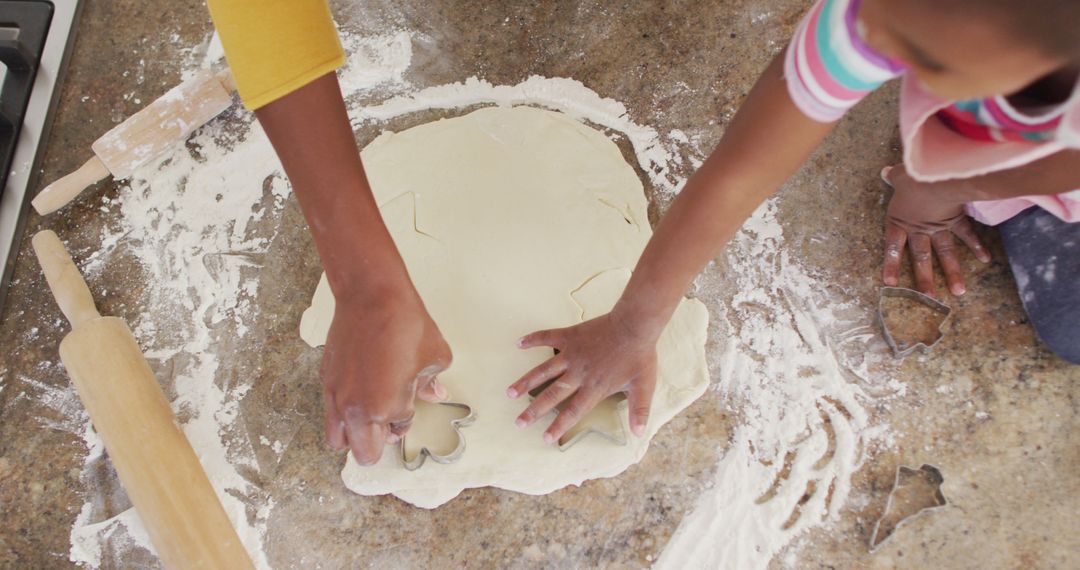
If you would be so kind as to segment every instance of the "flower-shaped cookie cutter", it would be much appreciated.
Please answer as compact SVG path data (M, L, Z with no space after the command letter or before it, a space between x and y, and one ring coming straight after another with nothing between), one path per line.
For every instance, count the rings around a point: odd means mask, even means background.
M469 405L459 403L442 402L437 405L452 407L466 411L465 417L449 421L451 426L457 438L458 444L454 450L446 454L440 454L432 451L427 447L422 447L416 455L410 460L407 455L406 444L407 433L399 440L399 454L405 468L410 471L418 470L429 457L438 464L449 464L458 461L465 452L466 444L465 439L460 429L476 422L476 414Z
M903 358L918 350L927 352L939 343L944 337L944 328L952 316L952 308L938 300L915 290L898 287L882 287L878 304L877 316L882 328L884 338L896 358ZM909 346L901 343L896 340L886 321L885 312L885 303L887 298L904 298L914 301L932 309L945 316L939 324L936 338L928 344L920 341Z

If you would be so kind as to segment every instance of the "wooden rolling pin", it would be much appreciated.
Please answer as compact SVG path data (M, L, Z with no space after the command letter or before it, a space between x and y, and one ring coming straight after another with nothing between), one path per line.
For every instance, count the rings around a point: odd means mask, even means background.
M88 287L55 232L43 231L34 236L32 243L53 295L74 329L60 343L60 356L125 488L163 564L170 569L208 568L229 570L254 568L250 559L231 524L192 447L177 424L169 404L125 321L114 317L102 317L97 311Z
M231 106L235 86L228 70L215 73L204 71L174 88L105 134L91 145L95 155L77 170L45 187L32 201L32 205L41 216L62 208L88 187L110 175L119 180L127 178L139 167L189 136L195 130Z

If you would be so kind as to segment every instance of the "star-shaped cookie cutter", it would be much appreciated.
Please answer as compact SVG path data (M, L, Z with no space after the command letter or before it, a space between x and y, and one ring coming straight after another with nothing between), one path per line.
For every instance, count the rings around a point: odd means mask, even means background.
M911 354L916 350L928 351L938 344L945 336L943 329L950 319L952 314L952 308L938 300L915 290L898 287L882 287L878 304L877 316L882 328L884 338L896 358L902 358ZM908 346L897 342L886 321L884 304L887 298L904 298L912 300L932 309L945 316L938 326L937 337L928 344L920 341Z
M461 403L441 402L436 405L458 408L467 412L465 417L449 421L458 441L456 448L448 454L441 454L433 452L427 447L422 447L413 459L407 459L406 444L407 433L399 440L399 454L405 468L410 471L418 470L429 457L438 464L449 464L458 461L465 452L466 444L465 438L461 432L461 428L469 426L476 421L476 415L470 406Z
M567 431L557 442L559 451L566 451L591 434L596 434L617 445L625 445L629 442L623 420L624 412L628 407L625 394L614 394L603 401L597 406L614 405L615 428L606 429L595 424L586 424L589 416L600 411L595 409L585 416L574 426ZM555 380L550 380L528 392L531 398L535 398L547 388ZM613 399L617 399L619 401L608 403Z

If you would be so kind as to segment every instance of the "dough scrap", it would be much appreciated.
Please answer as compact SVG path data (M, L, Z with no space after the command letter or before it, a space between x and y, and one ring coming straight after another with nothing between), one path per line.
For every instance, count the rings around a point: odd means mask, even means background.
M684 299L658 343L658 382L646 435L620 447L592 433L564 452L543 443L541 435L551 418L520 431L512 423L529 399L508 400L504 389L522 374L552 355L551 349L517 350L516 339L535 330L568 326L601 314L613 307L651 233L642 184L615 144L602 133L562 114L529 107L493 107L378 137L361 152L368 176L385 221L428 308L454 351L454 365L440 376L454 401L470 405L478 420L462 432L468 447L459 462L445 465L428 462L417 471L407 471L390 447L376 466L360 468L350 456L341 475L348 489L363 495L392 494L419 507L436 508L468 488L491 486L528 494L545 494L589 479L616 476L643 457L656 430L703 394L709 382L704 352L708 314L702 302ZM324 344L335 304L324 275L299 326L302 338L312 346ZM620 420L629 432L624 405Z

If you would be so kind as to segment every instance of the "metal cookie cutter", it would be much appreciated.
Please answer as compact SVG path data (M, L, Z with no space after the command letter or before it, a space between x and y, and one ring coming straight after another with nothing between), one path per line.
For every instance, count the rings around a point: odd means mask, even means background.
M883 287L880 294L877 315L886 342L892 350L895 357L900 358L908 356L916 350L928 351L939 343L944 337L943 328L951 318L952 308L932 297L911 289L896 287ZM885 309L884 305L887 298L904 298L912 300L932 309L937 312L944 315L944 319L939 323L937 337L929 344L920 341L908 346L897 342L889 328L885 316Z
M465 439L461 432L461 428L468 426L476 421L476 415L470 406L464 404L443 402L436 405L454 407L466 411L467 415L459 419L451 420L450 424L457 436L458 444L454 450L447 454L440 454L433 452L427 447L422 447L415 457L411 461L407 457L405 444L408 434L402 437L399 443L399 454L406 469L412 471L420 468L429 457L438 464L449 464L458 461L464 453L466 445Z
M929 464L924 464L918 469L902 465L897 468L893 487L888 496L884 512L875 524L869 541L870 553L873 553L889 542L899 529L915 519L932 512L938 511L948 506L948 502L941 490L940 486L944 482L944 478L939 468ZM894 498L904 479L918 474L921 472L935 485L932 497L934 504L922 508L915 512L899 520L885 536L879 538L882 523L890 513Z
M558 441L558 448L561 452L567 450L592 433L602 437L615 444L621 446L629 443L623 419L624 412L628 407L625 395L616 394L602 401L596 408L586 415L574 426L567 431ZM530 396L534 398L544 391L554 381L549 381L529 392ZM596 418L607 414L608 425L602 425Z
M613 425L609 427L602 427L594 423L587 423L591 414L587 414L578 424L566 432L559 440L558 447L560 451L565 451L592 433L604 438L617 445L622 446L628 443L626 429L623 424L624 411L628 409L628 405L625 396L618 401L609 403L605 400L597 407L609 405L615 409L609 411L613 417ZM591 413L604 413L603 410L596 410Z

